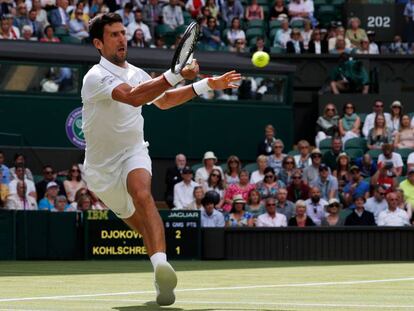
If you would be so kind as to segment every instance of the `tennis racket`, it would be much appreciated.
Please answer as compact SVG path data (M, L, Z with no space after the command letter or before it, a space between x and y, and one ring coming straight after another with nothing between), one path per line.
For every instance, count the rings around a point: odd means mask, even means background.
M171 71L176 74L179 74L184 67L192 62L193 58L193 54L198 38L200 34L200 25L196 22L192 22L186 29L175 51L172 61L171 67Z

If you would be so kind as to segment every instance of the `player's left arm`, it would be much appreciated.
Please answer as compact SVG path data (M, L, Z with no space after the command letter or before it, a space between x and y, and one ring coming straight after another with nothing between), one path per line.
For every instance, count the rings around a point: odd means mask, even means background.
M154 104L159 108L163 110L169 109L180 105L198 96L207 91L212 90L221 90L231 88L238 88L237 82L241 81L241 74L233 70L222 75L217 77L207 78L192 84L179 88L166 91L161 97L154 101Z

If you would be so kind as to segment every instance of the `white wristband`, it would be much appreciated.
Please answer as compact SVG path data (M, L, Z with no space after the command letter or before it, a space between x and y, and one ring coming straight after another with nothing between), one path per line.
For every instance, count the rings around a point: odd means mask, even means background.
M204 93L206 93L212 89L208 84L208 79L206 78L192 84L192 87L194 91L198 96Z
M170 69L163 74L168 83L172 86L174 86L183 80L184 80L183 76L180 74L174 74Z

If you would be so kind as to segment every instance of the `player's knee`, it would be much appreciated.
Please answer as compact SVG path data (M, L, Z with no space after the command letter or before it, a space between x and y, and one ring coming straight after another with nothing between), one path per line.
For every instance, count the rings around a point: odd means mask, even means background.
M131 194L133 199L136 203L144 205L144 206L152 202L152 196L150 191L144 190L138 190L136 191L135 191Z

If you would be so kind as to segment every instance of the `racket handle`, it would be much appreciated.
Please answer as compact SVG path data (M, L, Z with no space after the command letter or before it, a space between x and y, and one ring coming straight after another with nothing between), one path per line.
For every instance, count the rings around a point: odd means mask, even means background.
M195 65L193 63L193 54L192 52L187 61L187 63L186 67L191 70L195 68Z

